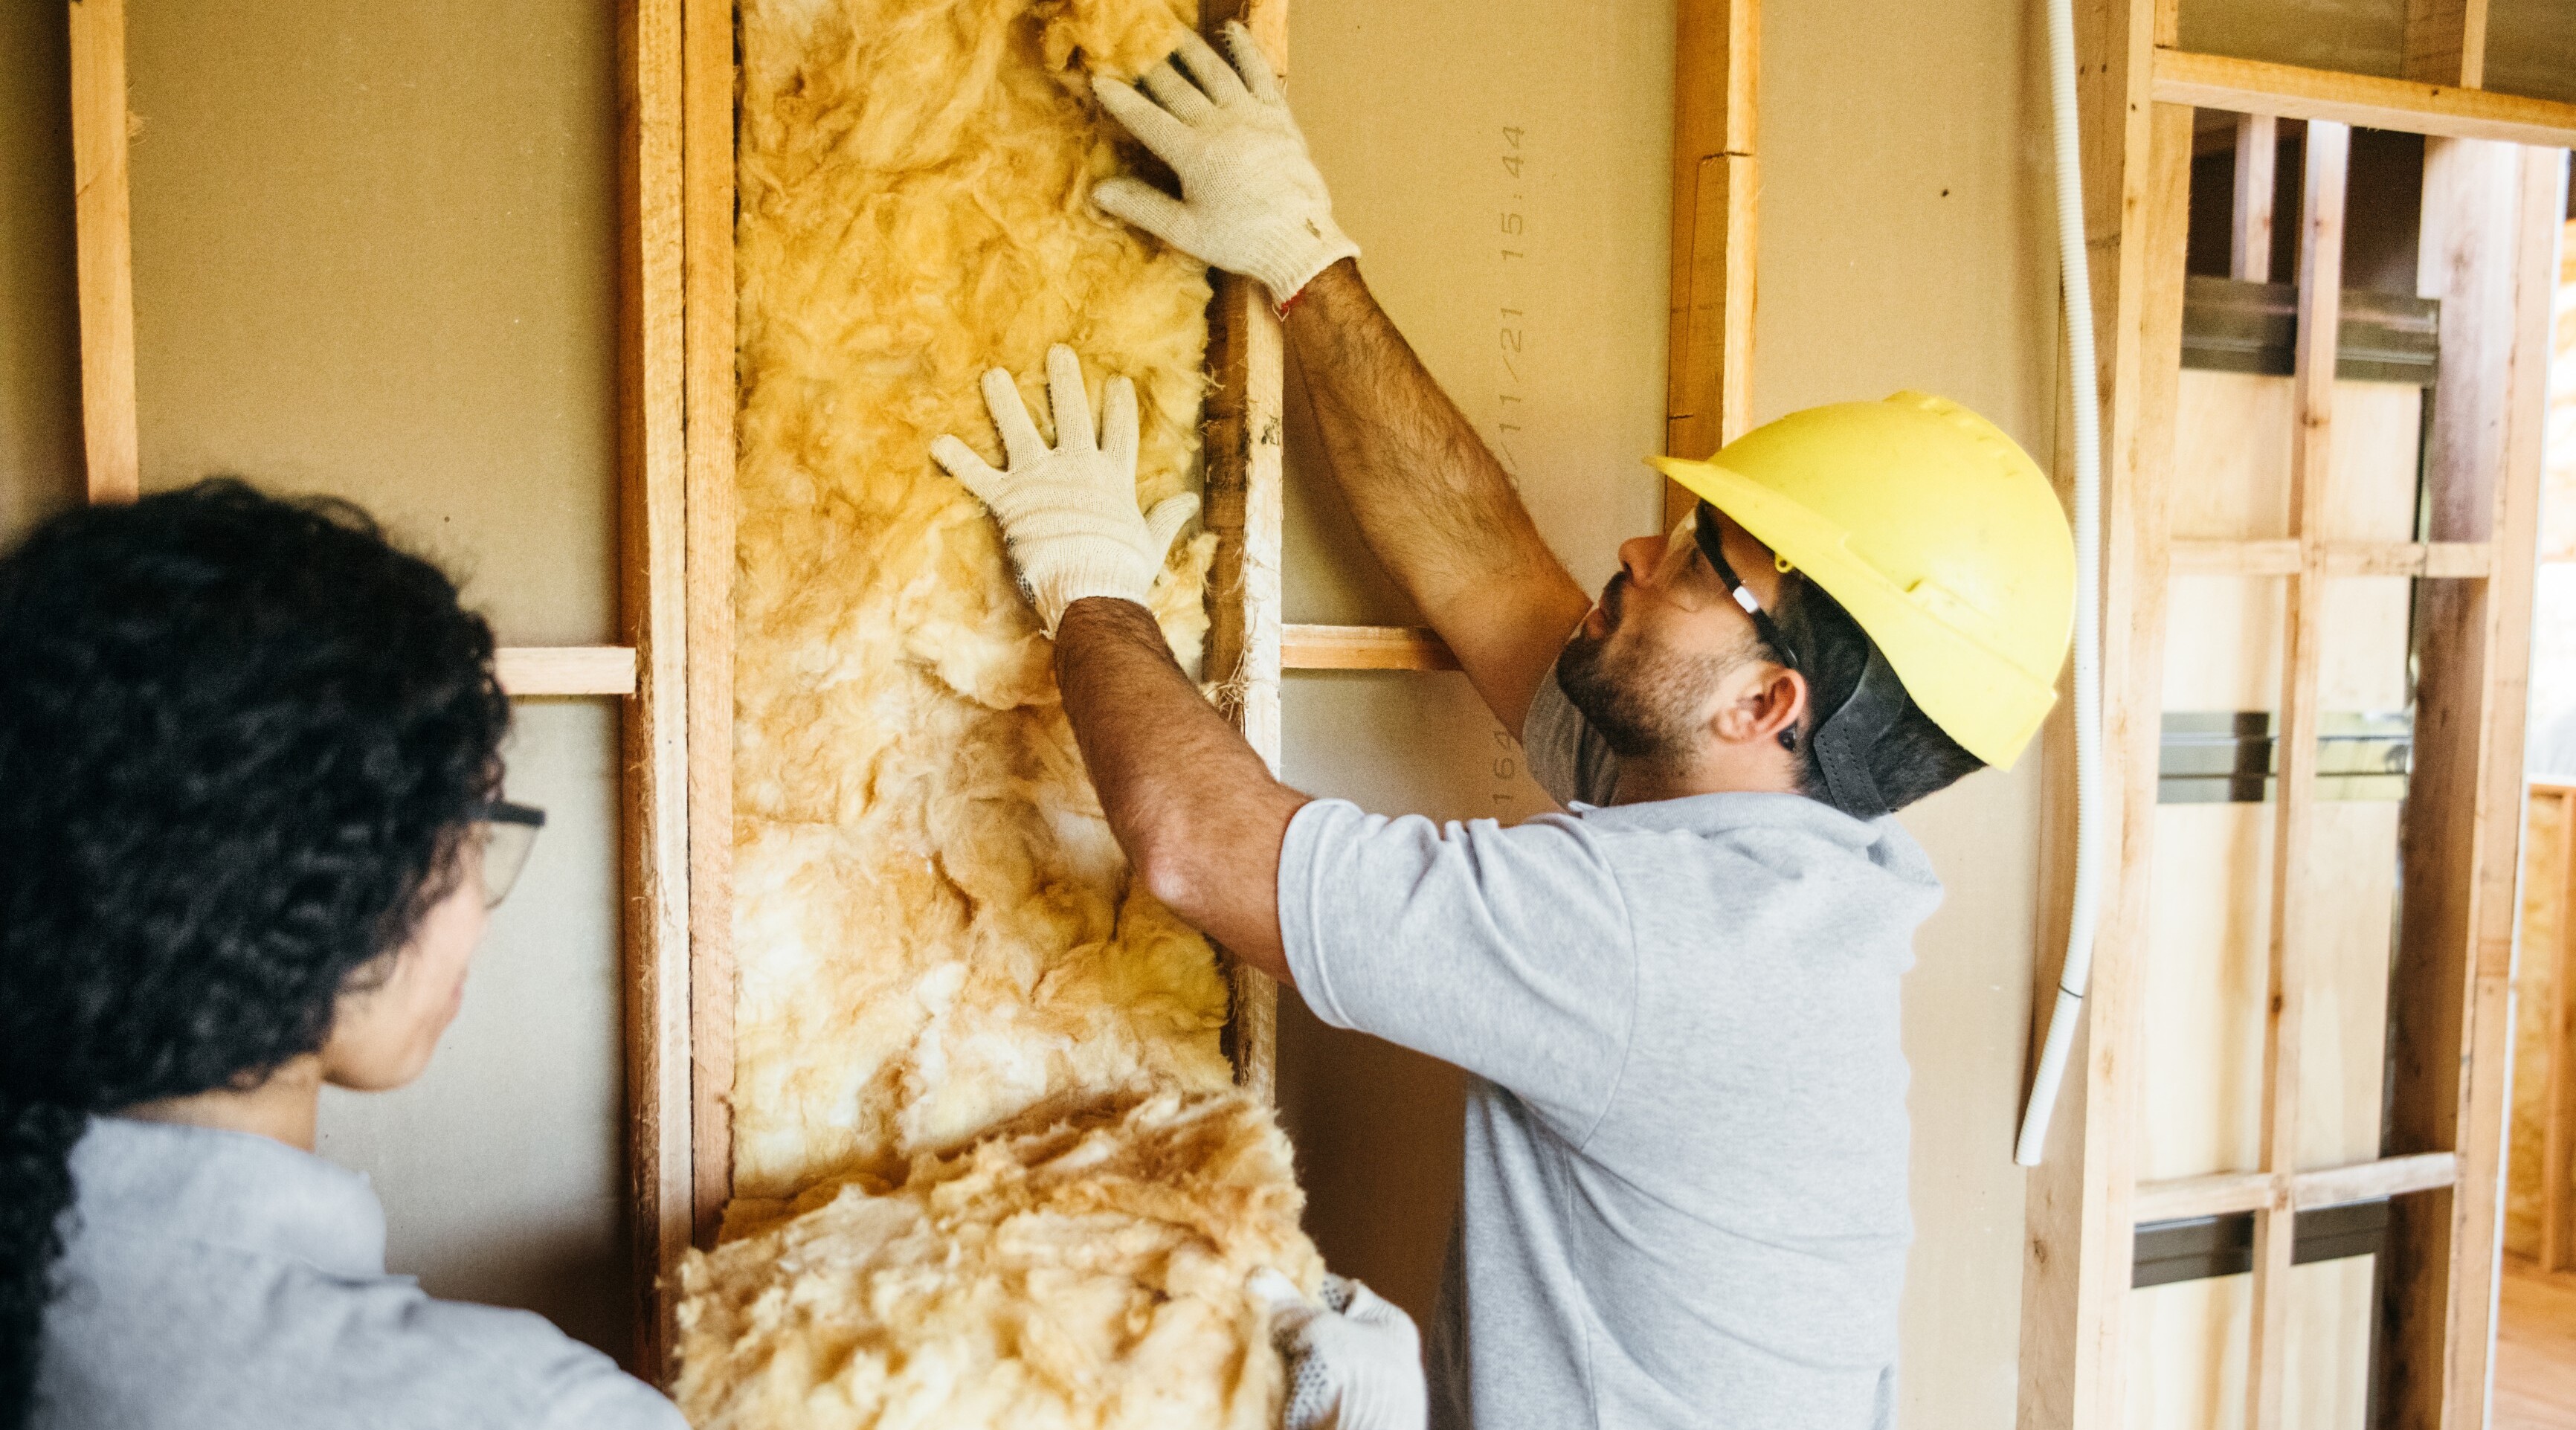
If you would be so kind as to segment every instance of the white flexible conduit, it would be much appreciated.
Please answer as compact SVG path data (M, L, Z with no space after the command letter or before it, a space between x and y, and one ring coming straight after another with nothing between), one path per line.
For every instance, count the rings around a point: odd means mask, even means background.
M2068 941L2056 1001L2016 1145L2015 1160L2024 1166L2038 1166L2073 1039L2081 1018L2100 911L2102 832L2099 591L2101 454L2098 372L2080 164L2072 0L2046 0L2062 292L2067 325L2075 459L2073 520L2077 575L2072 682L2077 772L2077 852Z

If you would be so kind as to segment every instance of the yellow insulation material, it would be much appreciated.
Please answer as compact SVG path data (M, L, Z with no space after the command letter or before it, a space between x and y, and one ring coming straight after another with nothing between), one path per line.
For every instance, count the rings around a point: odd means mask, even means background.
M1237 1094L1185 1098L1165 1093L1122 1112L1083 1117L1029 1135L995 1137L949 1159L922 1158L898 1192L829 1185L800 1198L791 1216L688 1262L680 1406L697 1427L841 1426L1146 1427L1174 1430L1270 1430L1282 1391L1280 1362L1267 1346L1264 1314L1241 1290L1252 1269L1272 1264L1309 1283L1320 1269L1302 1235L1285 1142L1266 1116Z
M1014 586L990 518L926 453L942 432L1001 457L976 384L987 367L1009 368L1044 424L1043 353L1061 341L1083 354L1094 393L1111 373L1134 380L1141 418L1140 502L1195 488L1208 286L1204 269L1093 210L1089 185L1128 166L1121 133L1091 102L1087 72L1131 77L1169 52L1194 15L1183 0L742 0L737 253L741 390L736 601L735 1190L722 1247L684 1267L680 1400L698 1426L1259 1426L1276 1413L1279 1370L1241 1281L1263 1263L1310 1284L1321 1270L1297 1223L1301 1200L1270 1112L1235 1092L1219 1043L1228 992L1211 947L1134 884L1084 773L1051 676L1051 648ZM1177 545L1153 607L1185 665L1198 659L1212 537Z

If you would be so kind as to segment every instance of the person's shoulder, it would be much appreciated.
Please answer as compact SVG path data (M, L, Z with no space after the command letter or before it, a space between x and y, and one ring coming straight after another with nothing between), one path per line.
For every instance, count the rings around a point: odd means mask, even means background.
M629 1374L606 1354L576 1339L533 1312L428 1297L417 1291L397 1323L378 1325L377 1335L402 1338L402 1348L386 1347L385 1372L408 1386L385 1385L385 1392L441 1411L420 1416L420 1425L474 1423L478 1412L499 1413L510 1423L542 1427L598 1426L618 1430L677 1430L685 1424L669 1399Z

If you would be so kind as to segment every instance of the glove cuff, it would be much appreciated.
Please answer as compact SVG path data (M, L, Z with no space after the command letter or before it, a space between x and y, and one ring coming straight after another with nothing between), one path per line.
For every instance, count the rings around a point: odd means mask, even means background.
M1124 562L1112 560L1060 564L1042 574L1030 574L1030 595L1049 639L1054 638L1065 610L1075 601L1095 597L1121 599L1143 606L1149 606L1152 576L1139 584Z
M1270 293L1274 307L1285 307L1314 277L1342 258L1357 258L1362 250L1337 226L1327 210L1313 215L1261 247L1245 266L1245 273L1263 283Z

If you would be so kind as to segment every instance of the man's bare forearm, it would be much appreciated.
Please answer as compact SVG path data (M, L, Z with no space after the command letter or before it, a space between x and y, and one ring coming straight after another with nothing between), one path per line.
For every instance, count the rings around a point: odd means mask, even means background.
M1274 779L1263 760L1205 699L1177 665L1149 611L1130 601L1091 597L1067 607L1056 635L1056 666L1065 709L1113 832L1152 892L1191 923L1276 980L1289 983L1277 910L1280 857L1290 819L1308 799Z
M1332 469L1371 552L1451 645L1488 701L1515 729L1537 679L1589 602L1544 542L1500 463L1377 304L1352 261L1344 259L1308 283L1286 326Z

